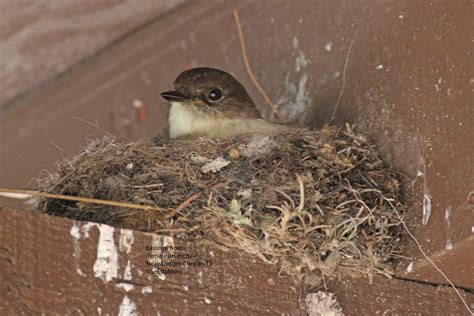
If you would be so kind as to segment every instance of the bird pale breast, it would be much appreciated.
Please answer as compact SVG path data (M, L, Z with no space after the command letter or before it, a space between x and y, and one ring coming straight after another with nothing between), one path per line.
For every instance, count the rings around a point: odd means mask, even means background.
M252 133L260 133L266 135L274 134L285 129L285 126L270 123L261 118L252 119L246 118L227 118L216 113L202 113L185 104L178 102L171 102L169 118L169 124L170 128L169 133L170 138L174 139L186 136L195 138L200 137L218 138L219 137L229 137L241 134Z

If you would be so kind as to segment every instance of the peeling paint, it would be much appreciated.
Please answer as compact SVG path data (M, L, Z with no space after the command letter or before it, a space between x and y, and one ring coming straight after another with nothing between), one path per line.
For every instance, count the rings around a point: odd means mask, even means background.
M131 266L131 262L132 261L128 260L127 265L124 270L123 277L124 280L128 280L128 281L132 280ZM129 283L118 283L116 286L123 289L127 292L131 291L134 287L134 285Z
M90 229L94 226L98 226L98 224L89 222L85 224L82 227L82 233L83 233L85 238L89 238L89 233Z
M431 196L428 190L426 193L426 190L423 196L423 212L422 223L423 225L427 225L428 222L431 215Z
M97 250L97 258L93 268L96 277L101 279L106 282L108 282L117 277L118 273L118 257L117 248L114 241L114 228L108 225L102 224L97 224L100 233L99 240Z
M138 315L136 308L136 305L133 301L129 299L127 295L125 295L121 304L120 303L119 312L118 316L133 316Z
M151 286L146 286L141 289L142 294L149 294L153 292L153 290Z
M451 226L451 222L450 220L452 208L453 207L449 206L445 209L445 219L446 225L447 239L445 249L448 250L452 250L453 248L453 244L451 239L452 235Z
M127 253L127 254L131 252L133 242L134 242L133 230L127 229L120 229L119 248L120 251L123 252Z
M70 233L73 238L73 249L74 247L73 255L75 262L76 273L81 276L85 276L84 272L81 270L80 265L80 260L81 254L80 243L79 241L81 236L80 231L80 223L74 221L70 231Z
M427 225L431 215L432 206L431 203L431 197L427 182L426 171L426 165L423 159L423 198L422 207L423 211L422 218L422 223L423 225Z
M123 276L124 280L132 280L131 267L131 262L129 259L127 262L127 265L124 271L124 272Z
M80 225L75 221L74 220L73 225L70 231L71 236L75 238L76 239L80 239Z

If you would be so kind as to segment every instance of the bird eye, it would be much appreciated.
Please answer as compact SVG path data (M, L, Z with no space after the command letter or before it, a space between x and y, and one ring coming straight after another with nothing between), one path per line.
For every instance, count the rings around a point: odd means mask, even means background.
M214 88L209 92L208 97L209 100L214 102L220 100L222 96L222 92L221 90L217 88Z

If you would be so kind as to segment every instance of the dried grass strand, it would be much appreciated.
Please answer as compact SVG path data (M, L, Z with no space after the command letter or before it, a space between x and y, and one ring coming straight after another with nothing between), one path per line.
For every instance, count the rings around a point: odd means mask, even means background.
M340 92L329 121L328 122L329 125L334 119L345 89L346 83L346 73L349 59L355 39L358 34L358 30L354 35L350 43L346 56L343 71L342 84Z
M405 222L397 210L393 205L390 200L381 194L379 195L389 204L396 214L408 235L412 238L419 250L426 260L428 260L433 267L440 273L455 291L470 314L473 314L473 310L471 310L464 298L462 296L460 292L454 284L449 278L435 263L425 252L419 242L416 238L411 232L408 228Z

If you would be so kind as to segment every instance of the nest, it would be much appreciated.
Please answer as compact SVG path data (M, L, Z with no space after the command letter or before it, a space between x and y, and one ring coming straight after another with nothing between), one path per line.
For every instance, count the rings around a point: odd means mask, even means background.
M41 199L39 208L50 214L144 231L170 235L188 240L211 240L225 247L241 249L269 263L279 264L282 271L300 280L305 275L333 276L338 270L358 271L371 276L377 273L390 275L401 254L404 231L401 220L407 209L401 201L398 175L384 165L376 149L365 137L347 125L342 130L327 126L319 130L305 130L268 137L257 135L242 135L234 138L164 143L140 142L125 142L108 138L94 139L79 155L58 163L58 175L40 180L40 189L50 193L126 202L142 205L155 206L158 210L131 209L55 199Z

